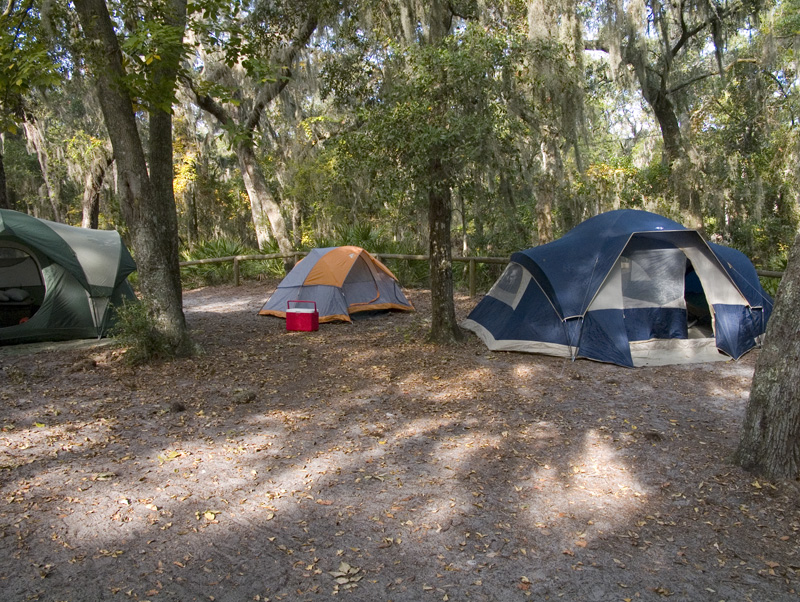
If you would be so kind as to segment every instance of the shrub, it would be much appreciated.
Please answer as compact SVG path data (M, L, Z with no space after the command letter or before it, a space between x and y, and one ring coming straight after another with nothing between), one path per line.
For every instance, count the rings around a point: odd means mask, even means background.
M278 252L276 244L262 251L245 246L242 242L228 238L219 238L201 242L192 247L181 252L181 261L188 261L244 255L270 254ZM233 261L187 266L181 268L182 281L186 287L214 285L234 281L234 268ZM283 263L281 259L273 260L256 260L240 262L240 277L244 279L258 279L266 275L280 277L284 276Z
M170 358L174 356L174 352L165 337L158 331L145 303L137 301L130 302L126 301L123 305L116 308L115 323L110 332L111 336L115 338L121 347L127 348L124 356L126 361L133 365L140 365L158 359Z

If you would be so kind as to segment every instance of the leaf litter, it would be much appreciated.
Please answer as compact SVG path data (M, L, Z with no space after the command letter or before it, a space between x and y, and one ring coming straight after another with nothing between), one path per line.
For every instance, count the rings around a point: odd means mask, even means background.
M306 333L286 333L283 321L255 315L276 282L186 291L186 317L205 353L192 358L132 369L120 360L120 351L110 347L0 354L0 585L7 600L324 600L334 596L358 600L490 600L513 599L649 600L795 600L798 596L800 497L795 483L770 483L738 470L728 459L736 446L757 351L735 363L631 370L591 362L487 351L473 336L457 347L435 347L424 342L430 316L428 291L408 291L417 313L379 315ZM457 297L457 315L464 318L477 300Z

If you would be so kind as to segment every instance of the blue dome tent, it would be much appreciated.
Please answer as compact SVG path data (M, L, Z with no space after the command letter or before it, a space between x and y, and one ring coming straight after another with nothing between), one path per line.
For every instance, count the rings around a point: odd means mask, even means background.
M590 218L556 241L513 254L506 270L484 299L476 306L462 326L476 333L490 349L532 352L572 358L585 358L627 366L658 365L737 359L759 343L772 309L772 300L762 287L752 263L740 251L705 241L698 233L662 216L639 210L616 210Z

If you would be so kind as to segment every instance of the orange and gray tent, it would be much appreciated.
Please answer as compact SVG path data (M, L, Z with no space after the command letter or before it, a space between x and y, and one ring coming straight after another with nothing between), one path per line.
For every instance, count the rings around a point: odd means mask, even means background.
M344 246L314 249L292 269L279 285L260 311L259 315L270 315L285 318L288 301L298 300L316 302L320 322L351 321L350 315L359 312L382 310L394 310L413 311L413 307L403 294L397 279L389 269L364 249L353 246Z

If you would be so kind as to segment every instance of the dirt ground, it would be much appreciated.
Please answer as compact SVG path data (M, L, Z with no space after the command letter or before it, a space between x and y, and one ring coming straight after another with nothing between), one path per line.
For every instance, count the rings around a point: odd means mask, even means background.
M441 348L423 342L430 320L428 292L408 291L417 313L379 315L347 324L322 325L317 333L286 332L283 320L256 315L274 283L252 283L237 287L212 287L184 293L187 318L204 353L198 357L132 369L122 362L115 347L0 348L0 598L4 601L308 601L338 599L357 601L532 600L632 601L639 600L775 601L800 599L800 497L797 483L766 483L732 465L757 351L737 362L639 369L515 353L490 353L472 334L462 346ZM459 318L465 317L476 300L457 298Z

